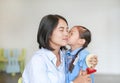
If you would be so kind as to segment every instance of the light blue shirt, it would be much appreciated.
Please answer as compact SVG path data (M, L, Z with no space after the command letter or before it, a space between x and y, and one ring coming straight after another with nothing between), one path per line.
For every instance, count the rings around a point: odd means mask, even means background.
M73 58L74 55L75 57L75 55L78 51L79 50L81 49L79 48L71 52L69 49L66 53L65 61L66 65L66 69L65 67L66 71L66 83L71 83L78 75L81 69L82 70L86 70L87 66L86 61L86 56L90 53L85 49L84 48L81 52L80 50L80 53L78 53L78 60L74 66L74 70L73 68L72 73L69 71L68 70L68 65L70 61L71 60L67 60ZM91 74L92 83L94 83L94 76L95 75Z
M56 55L52 54L54 53L49 50L42 48L38 51L37 51L25 68L25 69L22 76L23 82L24 83L65 83L65 67L64 54L61 50L60 52L61 58L61 63L58 68L56 65L56 61L57 61Z

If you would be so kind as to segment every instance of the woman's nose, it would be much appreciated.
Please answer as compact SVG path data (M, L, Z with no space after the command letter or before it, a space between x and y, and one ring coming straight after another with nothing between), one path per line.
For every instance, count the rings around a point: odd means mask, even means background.
M67 30L66 32L65 30L64 34L68 36L69 35Z

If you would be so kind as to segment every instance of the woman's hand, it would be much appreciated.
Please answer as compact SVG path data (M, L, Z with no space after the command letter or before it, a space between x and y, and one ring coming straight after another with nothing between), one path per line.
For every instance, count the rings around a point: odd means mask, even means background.
M74 83L91 83L91 79L89 73L88 75L86 71L82 71L82 69L77 77L73 82Z

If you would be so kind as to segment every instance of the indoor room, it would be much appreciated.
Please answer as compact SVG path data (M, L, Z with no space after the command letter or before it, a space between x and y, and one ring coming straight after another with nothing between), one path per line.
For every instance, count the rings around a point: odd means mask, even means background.
M88 49L90 53L96 54L98 58L98 63L96 67L94 68L98 71L94 73L95 75L95 83L120 83L120 64L119 66L120 60L120 50L119 52L120 46L120 15L120 0L0 0L0 83L18 83L18 79L21 77L25 67L31 59L34 54L38 49L39 51L39 46L37 42L37 33L39 25L40 22L43 16L50 14L57 14L62 16L66 18L68 22L69 28L70 28L75 25L81 25L86 27L90 30L92 35L92 39L91 42L87 48Z

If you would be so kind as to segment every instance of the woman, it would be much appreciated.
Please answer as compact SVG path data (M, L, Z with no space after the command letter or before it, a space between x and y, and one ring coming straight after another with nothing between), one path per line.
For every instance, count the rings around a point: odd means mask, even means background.
M67 44L68 38L68 24L65 18L59 15L48 15L44 17L43 17L40 23L37 36L37 41L39 45L39 49L34 55L28 64L25 68L25 69L22 76L23 78L23 83L65 83L65 68L64 53L60 50L64 49ZM75 83L90 83L90 80L89 75L85 75L87 74L79 76L72 82Z

